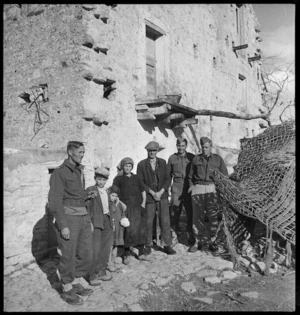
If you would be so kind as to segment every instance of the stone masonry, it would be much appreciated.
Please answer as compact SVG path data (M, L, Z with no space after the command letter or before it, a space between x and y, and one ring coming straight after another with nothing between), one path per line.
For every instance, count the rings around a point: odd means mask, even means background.
M97 5L63 4L4 4L4 25L3 39L4 47L4 87L3 91L4 141L4 273L9 274L43 257L55 243L51 230L51 219L46 208L50 174L66 158L66 145L69 140L84 141L86 148L84 161L87 186L93 184L93 167L102 164L112 167L108 187L116 174L116 166L124 156L131 156L135 164L146 157L145 144L152 140L158 141L164 149L158 155L166 160L176 150L176 136L183 135L189 140L189 152L199 153L199 136L208 136L212 138L215 152L224 158L230 171L236 162L240 138L253 136L260 132L259 119L248 121L208 116L197 116L198 123L185 128L173 130L152 121L139 123L135 109L136 102L147 98L145 19L165 31L157 54L160 69L157 81L157 95L182 94L180 104L196 109L207 109L228 111L240 114L258 114L261 103L259 72L259 62L248 63L248 57L253 57L259 50L259 26L251 5L219 4L157 5L119 5L115 7L102 4ZM35 136L33 130L37 109L34 104L26 111L28 105L19 94L26 92L33 101L31 86L47 84L49 101L40 103L41 109L49 115L49 119ZM234 52L232 46L247 44L248 48Z

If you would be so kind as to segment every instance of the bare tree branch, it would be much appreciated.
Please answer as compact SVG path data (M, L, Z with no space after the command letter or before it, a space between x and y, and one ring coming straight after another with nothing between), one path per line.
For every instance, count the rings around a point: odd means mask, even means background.
M237 114L229 112L213 110L201 109L197 111L197 115L206 116L212 116L229 118L234 119L241 119L246 120L259 119L259 118L267 120L267 119L270 114L270 112L256 115L248 114Z
M283 123L282 116L285 111L288 107L294 106L294 104L288 104L283 110L280 115L279 118L281 122L282 123Z

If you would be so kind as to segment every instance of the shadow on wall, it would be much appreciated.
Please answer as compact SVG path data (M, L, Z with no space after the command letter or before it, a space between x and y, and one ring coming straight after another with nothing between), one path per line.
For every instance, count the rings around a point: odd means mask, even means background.
M33 235L31 245L31 250L34 257L39 267L46 275L48 280L53 288L60 292L61 288L61 285L56 271L59 260L59 256L57 252L57 242L56 235L53 222L54 217L50 214L47 203L45 209L45 213L43 217L36 223L33 229Z
M155 127L159 127L158 128L160 131L162 133L166 136L164 137L168 137L168 134L164 124L163 123L151 120L147 120L143 121L139 120L140 125L142 126L144 130L151 134L152 134L153 131L155 131Z
M143 129L149 133L152 134L152 133L155 129L155 122L152 120L143 121L139 120L139 122Z

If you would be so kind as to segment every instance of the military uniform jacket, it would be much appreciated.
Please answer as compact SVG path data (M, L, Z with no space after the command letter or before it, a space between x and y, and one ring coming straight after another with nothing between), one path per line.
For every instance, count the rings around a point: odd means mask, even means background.
M86 195L84 188L85 183L82 168L82 166L77 166L71 163L66 159L53 173L50 178L50 188L48 196L48 203L50 212L52 213L55 219L60 230L68 226L67 222L67 218L65 213L64 206L86 207L85 201Z
M171 155L168 160L168 171L170 175L173 180L173 182L183 183L188 186L188 177L190 169L191 163L195 155L191 153L187 152L184 156L181 156L177 153Z

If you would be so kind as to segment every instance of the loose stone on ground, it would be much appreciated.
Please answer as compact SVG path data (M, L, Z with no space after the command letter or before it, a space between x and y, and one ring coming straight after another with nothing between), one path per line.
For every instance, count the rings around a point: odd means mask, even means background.
M131 256L129 265L123 265L121 257L116 257L114 265L119 267L112 274L114 278L110 281L104 281L100 286L92 287L93 293L84 299L84 304L76 307L76 311L132 311L145 311L139 303L140 299L151 294L151 289L156 287L162 289L175 279L186 279L181 284L181 288L188 294L192 294L198 291L193 281L194 277L203 278L206 283L220 283L222 279L231 279L238 274L230 270L233 266L231 262L200 251L192 254L187 251L188 247L179 243L173 247L179 252L175 255L167 255L161 251L152 250L147 260L140 260ZM34 263L10 275L4 276L4 309L9 312L14 311L74 311L74 306L68 304L61 299L54 287L59 287L59 282L50 284L48 276L55 277L57 260L48 259L40 266ZM209 291L205 297L197 297L196 299L205 304L212 304L212 296L219 291ZM255 297L252 292L249 296Z

